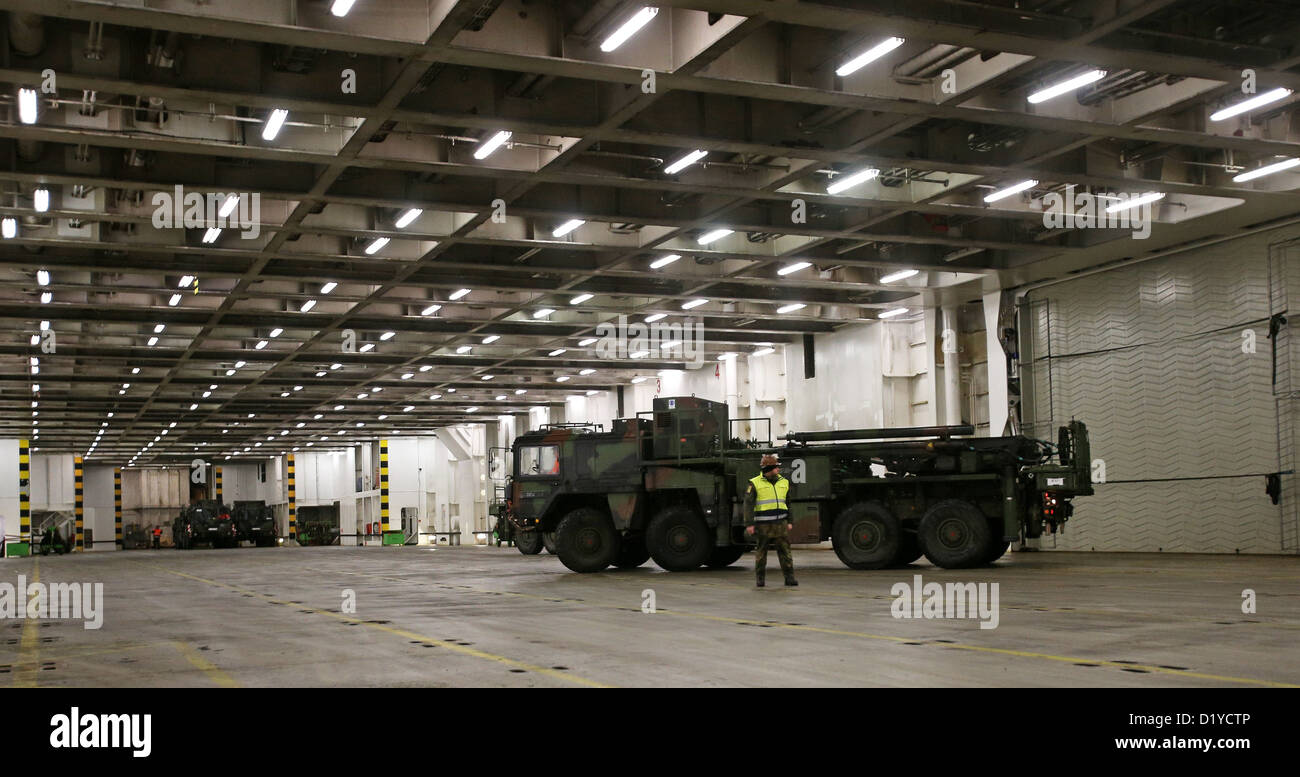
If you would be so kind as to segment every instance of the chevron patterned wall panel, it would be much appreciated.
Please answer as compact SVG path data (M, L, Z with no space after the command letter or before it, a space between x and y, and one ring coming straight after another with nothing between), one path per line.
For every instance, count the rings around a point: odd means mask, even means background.
M1043 547L1078 550L1274 553L1294 547L1293 531L1266 495L1264 474L1278 470L1279 408L1273 393L1271 347L1269 339L1269 244L1291 235L1265 234L1050 286L1030 293L1029 302L1047 302L1035 306L1029 336L1034 337L1033 402L1025 409L1030 428L1039 434L1075 416L1089 424L1093 458L1105 461L1106 482L1094 497L1080 499L1065 535L1043 540ZM1243 353L1244 330L1254 332L1255 353Z

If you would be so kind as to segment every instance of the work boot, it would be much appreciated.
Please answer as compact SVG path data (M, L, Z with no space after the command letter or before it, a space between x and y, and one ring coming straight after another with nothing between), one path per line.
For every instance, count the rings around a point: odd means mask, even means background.
M756 587L765 587L765 570L756 570Z
M784 581L785 586L799 586L797 581L792 574L786 574Z

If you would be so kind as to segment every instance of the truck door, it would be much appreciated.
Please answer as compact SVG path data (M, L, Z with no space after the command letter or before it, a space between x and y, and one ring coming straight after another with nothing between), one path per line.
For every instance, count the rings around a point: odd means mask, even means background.
M519 447L516 453L516 462L518 473L514 486L516 492L514 508L516 515L521 518L538 518L542 516L551 496L560 486L562 473L558 445L529 445Z

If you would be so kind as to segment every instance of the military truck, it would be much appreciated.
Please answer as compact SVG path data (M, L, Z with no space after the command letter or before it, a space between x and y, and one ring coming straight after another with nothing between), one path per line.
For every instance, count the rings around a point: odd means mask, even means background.
M216 500L200 500L183 509L173 523L173 538L174 546L179 549L191 549L197 544L208 544L214 547L233 547L237 541L236 527L227 507Z
M1072 498L1092 494L1087 426L1077 420L1062 428L1057 445L1023 436L975 437L971 426L952 426L800 432L785 435L783 447L732 438L726 405L693 397L656 398L649 416L613 420L610 426L561 425L523 434L515 439L507 513L516 531L516 542L533 533L531 548L552 531L559 560L576 573L635 567L651 559L669 571L728 566L752 547L744 533L742 499L763 453L777 453L792 484L789 499L792 543L831 541L839 560L852 569L875 569L909 564L924 555L939 568L962 568L991 563L1005 553L1011 541L1057 531L1072 514Z
M270 547L276 545L278 537L274 509L263 501L247 500L240 500L233 503L231 514L235 522L239 541L250 541L257 547Z

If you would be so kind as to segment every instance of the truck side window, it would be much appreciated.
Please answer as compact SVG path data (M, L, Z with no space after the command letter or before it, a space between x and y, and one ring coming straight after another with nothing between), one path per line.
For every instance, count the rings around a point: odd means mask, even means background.
M556 446L528 446L520 449L519 455L520 469L520 476L554 475L559 474L558 450Z

